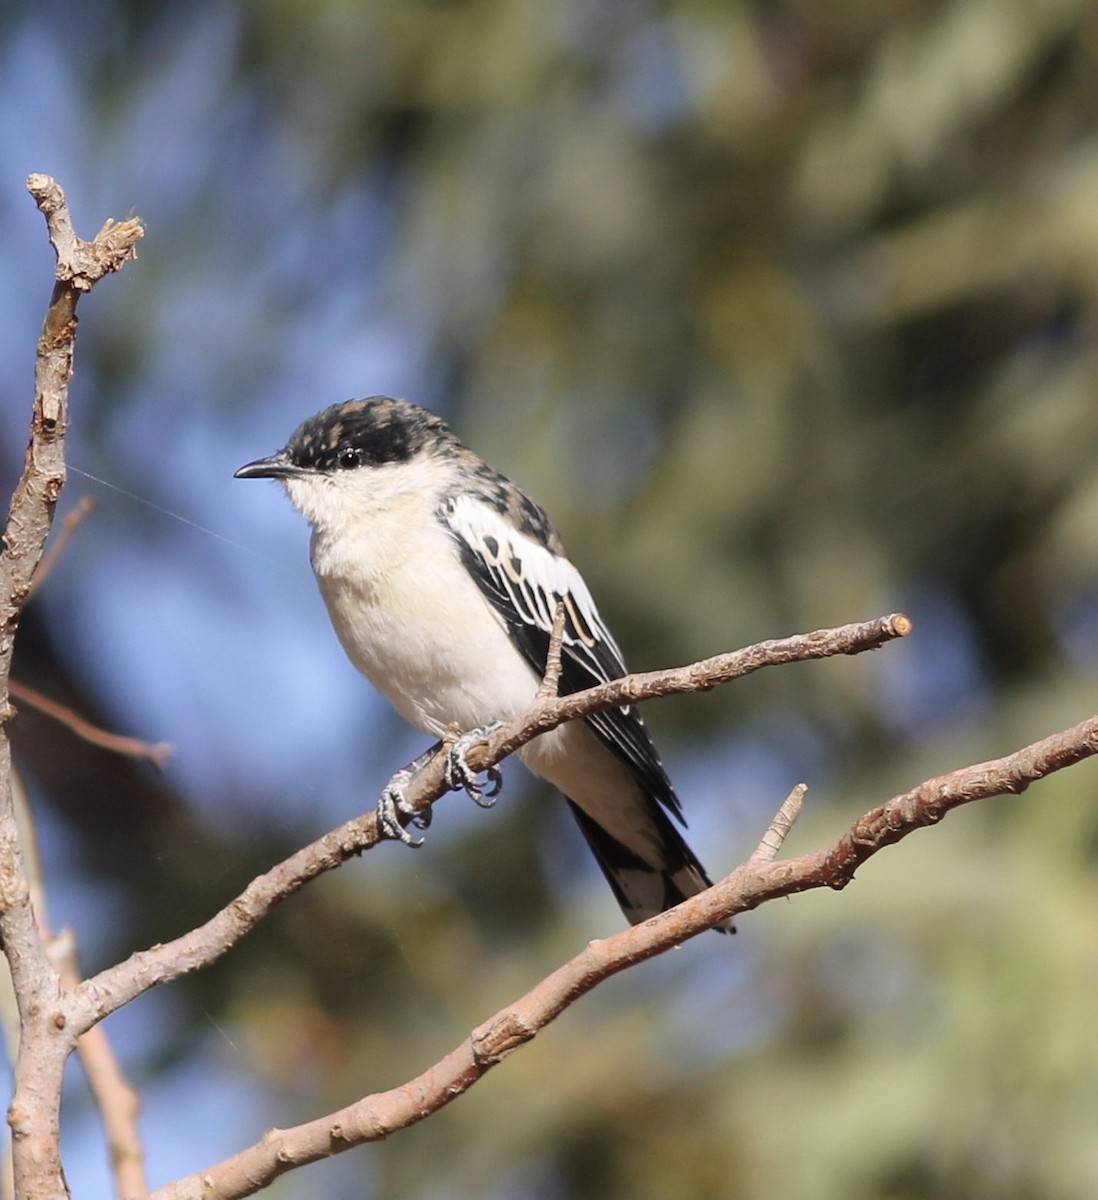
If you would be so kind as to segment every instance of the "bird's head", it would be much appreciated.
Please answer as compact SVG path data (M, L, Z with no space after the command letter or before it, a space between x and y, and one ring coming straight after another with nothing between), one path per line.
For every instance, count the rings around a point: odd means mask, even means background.
M378 396L335 404L302 422L281 451L245 464L234 473L237 479L273 478L283 484L293 504L315 528L327 528L347 518L356 519L411 492L430 490L445 479L449 463L460 453L460 444L447 425L430 411L402 400Z

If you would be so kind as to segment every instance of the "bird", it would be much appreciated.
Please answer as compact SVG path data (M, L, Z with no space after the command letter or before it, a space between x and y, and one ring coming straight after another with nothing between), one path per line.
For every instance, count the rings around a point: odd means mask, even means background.
M626 675L623 656L549 517L520 487L465 446L441 418L424 407L386 395L335 403L301 423L281 450L239 467L236 479L276 479L311 527L310 562L335 632L348 658L411 725L445 742L457 727L472 737L527 710L544 676L555 615L562 604L565 616L558 692L566 695ZM517 752L526 767L561 792L628 922L638 924L712 886L704 868L675 825L685 825L682 806L636 705L590 715L540 735ZM410 841L395 817L403 785L430 751L395 778L379 814L386 833ZM449 779L486 805L459 752ZM716 927L733 933L731 920Z

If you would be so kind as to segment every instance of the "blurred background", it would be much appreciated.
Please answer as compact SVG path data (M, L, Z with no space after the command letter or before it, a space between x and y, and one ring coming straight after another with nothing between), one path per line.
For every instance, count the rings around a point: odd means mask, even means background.
M758 640L902 609L916 622L912 638L863 658L792 667L646 710L689 814L691 843L716 876L743 860L793 783L811 789L790 853L822 846L863 811L930 775L1014 749L1092 713L1098 657L1098 427L1094 380L1098 299L1098 5L1077 0L898 0L836 4L723 0L328 0L240 3L9 0L0 14L0 484L11 490L27 438L34 348L54 262L24 177L48 171L66 188L80 233L134 212L148 223L138 260L82 304L63 517L86 494L95 503L20 628L16 677L115 731L175 746L165 771L91 747L24 704L11 733L39 823L53 923L74 928L88 973L201 922L271 863L373 803L388 775L424 747L342 658L307 568L307 530L276 487L233 481L234 468L281 445L302 417L349 396L394 393L430 406L549 508L634 668L674 665ZM379 1144L289 1176L271 1190L279 1198L625 1197L1072 1200L1098 1189L1097 767L1085 764L1030 790L964 810L874 859L844 894L811 894L746 915L734 941L710 935L608 983L436 1118ZM447 798L421 851L386 845L298 895L212 970L142 998L105 1026L141 1091L152 1184L201 1168L261 1136L408 1079L585 942L621 927L620 913L558 800L510 763L504 800L489 814ZM76 1064L66 1104L65 1168L77 1197L109 1196L105 1147Z

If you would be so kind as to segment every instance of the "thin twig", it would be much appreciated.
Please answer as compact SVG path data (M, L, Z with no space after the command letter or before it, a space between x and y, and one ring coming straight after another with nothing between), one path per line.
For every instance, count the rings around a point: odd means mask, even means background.
M95 500L90 496L85 494L65 517L60 528L52 541L46 549L31 580L27 599L32 598L40 589L79 526L95 507Z
M801 812L804 797L807 791L807 784L801 783L795 786L781 806L751 857L753 861L771 862L775 859Z
M146 1195L148 1190L144 1151L139 1131L140 1097L123 1072L103 1028L100 1024L81 1035L77 1043L77 1053L103 1125L117 1200L129 1200ZM71 931L65 929L58 935L49 935L50 956L66 988L75 988L80 980L75 939Z
M102 1027L97 1026L84 1033L78 1040L77 1050L87 1081L103 1123L117 1200L129 1200L146 1195L148 1190L143 1146L138 1125L141 1110L140 1097L123 1073Z
M112 733L90 723L71 708L51 699L35 689L13 679L9 681L9 692L15 699L32 707L62 724L83 740L98 747L129 757L150 760L157 768L161 768L174 751L169 743L149 743L139 739Z
M500 1061L529 1041L575 1001L614 974L665 951L727 919L776 898L813 888L846 886L857 864L918 828L939 821L949 810L980 798L1020 792L1036 779L1098 753L1098 717L1094 717L999 760L967 767L927 781L865 815L833 845L793 860L767 861L765 854L754 855L720 883L662 914L605 939L589 943L583 951L473 1031L463 1043L416 1078L392 1090L368 1096L336 1112L287 1130L269 1130L260 1141L230 1159L154 1191L150 1200L235 1200L253 1194L287 1171L368 1142L380 1140L435 1113L469 1089ZM801 795L797 787L770 828L782 828Z
M556 608L548 646L545 671L536 696L537 701L555 699L559 694L560 679L562 671L562 652L566 623L566 603L561 599Z

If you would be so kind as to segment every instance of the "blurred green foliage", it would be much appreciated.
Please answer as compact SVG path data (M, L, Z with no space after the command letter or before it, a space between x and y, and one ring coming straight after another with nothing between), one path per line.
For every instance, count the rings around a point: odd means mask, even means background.
M828 5L734 0L517 0L254 2L234 10L222 102L284 138L300 219L320 224L363 186L386 188L394 215L378 240L370 303L421 321L424 378L467 442L525 484L551 512L637 667L683 662L756 640L903 608L916 622L912 640L866 659L776 671L724 692L652 709L650 721L703 793L686 796L700 855L720 872L744 857L791 784L806 776L810 810L790 842L793 853L833 839L855 815L924 777L1018 747L1093 711L1098 650L1098 438L1095 331L1098 290L1098 5L1077 0L898 0ZM880 855L843 896L809 895L746 917L733 944L709 937L607 985L441 1115L377 1147L280 1181L275 1196L804 1198L808 1200L1083 1200L1098 1189L1098 1054L1093 1027L1098 959L1095 769L1085 764L1015 800L983 804ZM237 1069L255 1072L280 1097L270 1119L284 1126L412 1076L605 925L612 904L588 874L561 900L560 813L529 802L412 857L390 853L308 889L193 990L167 1061L186 1055L207 1011L238 1031ZM227 898L255 869L320 829L285 830L237 848L211 823L180 837L177 815L151 838L135 886L173 897L175 916L138 907L118 941L163 939ZM93 97L99 122L141 103L176 47L184 6L103 5L114 30ZM234 166L214 156L188 164L190 262L221 253L202 201ZM273 343L354 261L285 294L259 287L250 296ZM124 380L155 347L141 338L96 350L99 381ZM152 288L180 303L144 246L129 318L139 330ZM236 383L256 372L243 344Z

